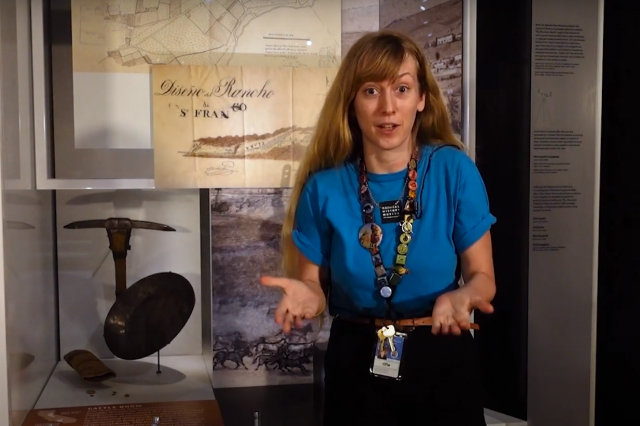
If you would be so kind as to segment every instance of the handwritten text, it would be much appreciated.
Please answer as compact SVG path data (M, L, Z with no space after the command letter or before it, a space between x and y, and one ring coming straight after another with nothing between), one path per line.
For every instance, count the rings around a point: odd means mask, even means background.
M271 80L266 80L261 88L245 88L237 87L237 82L235 77L224 77L213 87L208 89L192 85L181 85L178 81L169 79L164 80L160 85L160 91L154 93L154 95L165 96L190 97L221 97L225 96L231 98L271 98L275 93L275 91L267 88Z

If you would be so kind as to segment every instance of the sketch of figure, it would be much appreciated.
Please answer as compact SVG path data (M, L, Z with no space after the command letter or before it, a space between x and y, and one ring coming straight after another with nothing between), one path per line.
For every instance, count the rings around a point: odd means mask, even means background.
M546 92L539 89L537 91L536 97L538 100L537 105L534 112L534 118L533 122L535 127L539 128L544 127L548 127L553 125L553 120L552 115L550 111L550 98L552 98L552 91Z

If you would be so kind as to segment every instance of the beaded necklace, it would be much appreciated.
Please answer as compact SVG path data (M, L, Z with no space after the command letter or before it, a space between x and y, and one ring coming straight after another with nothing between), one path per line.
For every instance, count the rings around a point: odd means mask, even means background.
M416 212L417 171L419 156L419 150L416 146L409 161L406 179L399 199L391 201L376 202L369 187L365 162L362 157L358 160L359 170L359 200L361 204L364 223L358 233L358 238L361 245L370 252L376 278L376 286L380 294L387 302L387 315L390 315L390 303L396 289L403 277L408 271L405 267L409 244L412 238L413 223ZM379 248L383 235L382 228L374 220L374 207L380 208L382 223L398 223L400 231L392 270L388 272L384 265Z

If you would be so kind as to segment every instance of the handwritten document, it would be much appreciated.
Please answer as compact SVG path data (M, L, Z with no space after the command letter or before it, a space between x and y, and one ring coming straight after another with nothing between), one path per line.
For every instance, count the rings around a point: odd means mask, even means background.
M76 148L97 149L151 149L150 66L159 64L186 65L335 67L341 59L341 1L324 0L68 0L64 4L70 9L72 46L73 86L74 131ZM70 58L57 59L66 64Z
M218 66L183 65L157 65L152 67L152 106L155 182L157 187L184 188L289 187L293 185L296 171L312 135L327 92L336 73L336 68Z

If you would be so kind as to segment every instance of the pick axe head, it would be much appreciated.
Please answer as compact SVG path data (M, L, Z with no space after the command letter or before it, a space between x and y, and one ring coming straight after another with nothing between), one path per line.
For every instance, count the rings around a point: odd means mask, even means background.
M112 252L115 264L116 286L116 296L119 296L122 292L126 290L126 261L127 251L131 249L130 240L131 233L133 229L141 229L161 231L177 231L168 225L147 221L142 221L116 217L116 218L99 219L79 221L70 223L64 226L65 229L106 229L109 240L109 247Z
M63 227L66 229L89 229L100 228L110 230L119 230L144 229L162 231L176 231L175 229L167 225L153 222L134 220L127 218L109 218L107 219L86 220L69 223Z

